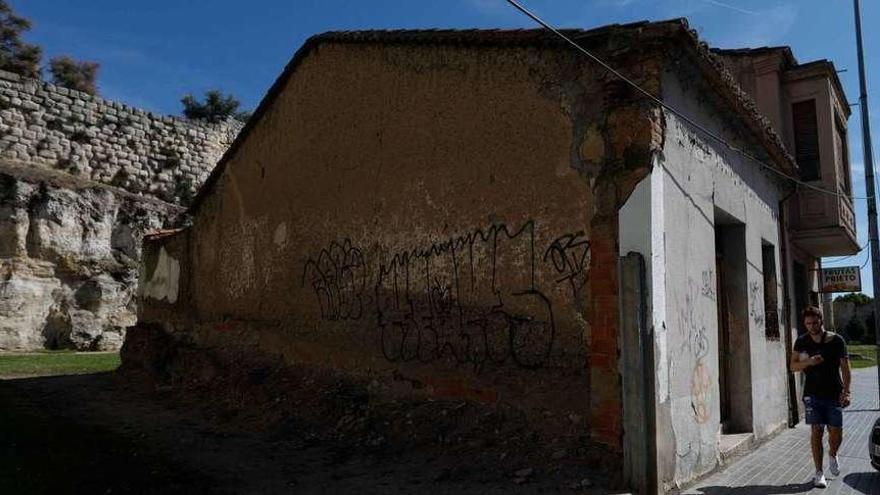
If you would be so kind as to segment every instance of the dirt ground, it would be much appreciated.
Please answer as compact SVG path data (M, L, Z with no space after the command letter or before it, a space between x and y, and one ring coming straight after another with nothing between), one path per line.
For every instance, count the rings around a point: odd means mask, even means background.
M196 494L351 493L490 494L529 493L610 493L609 480L601 474L602 459L574 445L536 436L514 411L465 402L436 401L372 403L368 389L344 383L316 383L307 377L298 377L293 387L288 383L283 394L246 395L235 392L242 385L217 381L208 390L177 385L147 385L115 372L90 375L0 379L0 494L60 493L93 494L116 493ZM249 373L245 385L273 381L272 377Z

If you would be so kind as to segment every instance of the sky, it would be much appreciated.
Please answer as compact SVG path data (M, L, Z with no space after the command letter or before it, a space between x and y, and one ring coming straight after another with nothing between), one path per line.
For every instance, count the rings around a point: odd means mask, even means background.
M163 114L181 114L180 97L189 93L199 96L214 88L237 96L244 109L254 109L297 49L312 35L331 30L418 28L534 28L535 23L501 0L238 0L6 0L16 13L34 24L24 40L44 47L44 63L59 54L100 63L98 91L104 97ZM835 62L850 103L858 103L859 93L852 0L520 0L528 8L556 27L591 28L608 24L685 17L703 40L713 47L730 48L789 45L800 63L823 58ZM866 0L861 2L869 104L874 148L880 150L880 29L880 1ZM859 107L853 107L849 136L855 196L866 197ZM855 200L859 246L867 245L866 201ZM825 259L824 266L862 265L867 261L868 250L844 260ZM863 292L873 294L869 264L862 271Z

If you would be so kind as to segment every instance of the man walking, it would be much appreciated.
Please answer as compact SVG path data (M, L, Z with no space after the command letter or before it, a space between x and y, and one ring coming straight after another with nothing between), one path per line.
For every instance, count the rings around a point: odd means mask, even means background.
M803 393L806 421L811 427L811 440L812 454L816 470L813 482L815 487L827 487L823 467L823 435L826 425L829 433L829 467L832 475L838 476L840 472L840 465L837 458L838 450L842 441L842 409L850 404L850 384L851 378L850 367L844 339L835 333L825 331L821 311L812 305L803 311L803 319L807 332L796 340L791 359L791 370L796 371L803 371L806 377Z

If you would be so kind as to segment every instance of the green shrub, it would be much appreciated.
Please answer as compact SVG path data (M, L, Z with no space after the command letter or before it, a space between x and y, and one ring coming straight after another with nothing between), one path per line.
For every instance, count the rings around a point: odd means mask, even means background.
M49 69L52 75L52 80L53 84L74 90L84 92L92 95L96 94L97 90L95 82L99 66L96 62L81 61L77 61L66 55L51 59Z
M848 342L853 343L861 342L866 332L865 324L860 320L856 318L852 318L843 329L844 336Z

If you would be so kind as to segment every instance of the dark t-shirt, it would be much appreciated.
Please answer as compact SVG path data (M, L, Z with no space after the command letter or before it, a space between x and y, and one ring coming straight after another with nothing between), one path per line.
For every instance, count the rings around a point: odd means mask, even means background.
M806 377L803 396L812 396L824 399L837 401L843 389L840 373L840 363L842 359L847 358L846 344L843 338L837 334L825 332L822 342L815 342L808 333L799 336L794 345L794 352L804 353L810 356L820 355L824 358L821 364L808 367L803 370Z

